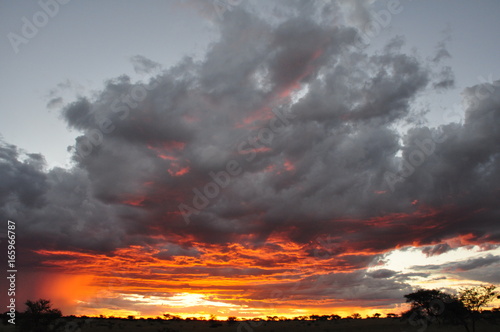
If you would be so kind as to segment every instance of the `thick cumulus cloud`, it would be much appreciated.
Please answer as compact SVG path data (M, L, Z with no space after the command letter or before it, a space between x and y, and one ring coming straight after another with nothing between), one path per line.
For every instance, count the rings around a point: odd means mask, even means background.
M41 155L21 155L17 148L2 142L0 167L2 171L0 199L1 217L19 220L27 248L109 252L132 245L157 246L156 258L169 259L176 256L199 257L198 243L214 244L241 243L248 247L262 247L272 235L300 245L309 256L321 260L317 250L326 250L330 264L355 271L367 267L380 253L409 244L430 245L425 253L435 255L448 251L442 240L463 236L467 244L500 242L500 232L496 225L500 212L497 201L500 179L500 82L487 83L464 90L467 105L463 122L434 127L415 124L402 136L396 126L414 117L414 99L429 88L446 89L454 85L452 68L435 65L448 57L445 48L440 48L440 61L423 60L401 51L402 39L398 37L375 55L358 48L359 32L355 26L334 24L327 18L337 6L308 2L293 2L297 10L281 8L279 20L268 20L243 4L225 11L216 24L221 36L211 44L202 60L184 58L176 65L142 82L133 82L126 75L107 81L103 90L91 97L84 97L65 106L62 115L68 126L81 132L71 150L76 165L71 169L46 169ZM393 278L395 271L382 270L367 276L362 274L347 278L333 273L325 277L328 284L341 286L355 280L374 289L382 285L399 294L409 286ZM133 61L136 72L151 73L162 66L142 56L135 56ZM350 21L365 20L369 12L359 1L353 5ZM316 246L319 238L327 234L329 243ZM314 290L302 289L304 294Z
M0 168L2 169L1 190L2 206L0 212L3 218L21 222L17 225L20 230L18 235L23 243L22 250L43 248L108 251L113 249L120 245L124 234L121 223L129 218L135 219L141 212L130 210L127 206L111 208L93 195L87 172L77 168L70 171L59 168L55 168L47 171L44 158L38 154L26 154L14 146L2 142Z

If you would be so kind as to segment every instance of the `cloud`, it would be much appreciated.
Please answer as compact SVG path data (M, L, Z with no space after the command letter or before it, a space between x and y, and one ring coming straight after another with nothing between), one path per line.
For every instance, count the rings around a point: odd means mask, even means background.
M46 162L41 154L27 154L25 161L20 161L19 158L22 152L14 146L1 141L0 144L0 156L1 160L0 167L3 175L0 181L0 198L2 202L8 202L12 204L21 204L29 208L34 208L43 204L42 194L48 189L45 172L42 172Z
M493 206L481 211L467 206L470 215L451 221L452 216L460 214L459 203L486 205L492 189L485 185L495 177L497 164L495 139L498 134L480 114L486 106L492 118L498 112L489 107L497 92L467 109L467 123L436 128L420 126L410 129L400 145L400 136L391 126L410 114L412 99L429 84L431 73L425 63L392 47L377 55L367 55L341 46L355 42L355 31L347 27L331 27L304 16L292 18L274 26L239 7L226 13L220 25L221 38L210 47L205 58L200 63L187 58L145 83L135 83L125 76L108 81L104 89L94 99L82 98L64 108L63 115L69 126L82 132L74 149L77 166L64 176L79 182L94 207L86 212L114 220L117 232L123 232L108 248L119 247L144 238L128 233L140 230L145 239L153 228L165 233L178 232L209 242L237 242L249 232L262 244L272 232L285 232L295 241L305 243L330 230L352 231L353 249L361 243L375 250L384 250L419 239L423 243L457 235L471 219L482 219L476 226L478 237L488 235L490 217L480 218L496 210ZM215 181L213 175L224 171L231 160L235 160L243 173L230 178L228 185L199 212L190 216L191 224L186 226L178 207L182 202L193 208L197 190L203 194ZM401 162L423 154L425 159L404 182L396 183L394 193L388 192L385 173L403 167ZM42 200L69 191L56 179L46 194L42 194L42 185L27 187L21 197ZM433 217L444 217L442 224L429 232L420 229L419 224L428 217L410 203L415 200L435 211ZM276 116L274 111L286 115L279 131L273 132L268 127ZM145 71L158 65L137 55L132 61ZM439 135L447 137L442 143L429 142L430 156L416 143L435 139ZM375 215L396 215L401 222L378 220ZM390 236L386 246L373 237L376 232ZM46 201L69 211L78 211L77 207L62 203ZM307 89L300 100L294 102L289 98L300 89ZM57 171L35 173L42 179ZM465 193L472 188L482 200ZM403 229L411 232L401 237L396 234ZM76 225L97 222L86 220ZM396 156L400 149L404 158Z
M371 0L367 2L362 0L357 0L349 2L349 6L347 6L348 10L348 17L351 22L356 25L363 28L367 23L371 21L372 17L369 7L367 4L374 1Z
M490 254L482 257L472 258L463 261L453 262L448 263L440 265L433 265L413 266L417 270L436 270L461 272L466 271L474 270L479 268L486 267L490 265L498 263L500 261L500 257Z
M444 89L453 88L455 85L455 81L454 74L450 66L446 66L441 69L441 70L438 75L438 82L433 83L433 87L436 89Z
M423 247L422 252L423 253L428 257L438 255L440 255L447 252L452 249L448 244L444 243L440 244L438 244L434 246Z
M175 256L188 256L197 257L201 254L200 253L197 249L193 248L184 248L180 246L173 244L172 244L162 248L158 253L153 256L162 259L170 259Z
M69 127L82 132L71 149L75 165L70 169L46 169L42 156L34 154L21 155L17 147L1 142L0 218L18 220L25 250L54 250L113 255L127 248L142 248L152 258L181 264L197 261L196 272L211 276L285 273L290 267L311 259L322 267L295 276L306 282L320 279L335 289L301 286L298 298L304 299L329 289L334 296L360 299L398 298L409 286L391 270L380 270L365 276L365 269L382 253L408 245L424 246L428 256L444 253L450 248L439 242L462 236L464 244L499 243L500 234L496 225L500 212L497 204L500 163L500 130L500 81L469 87L463 93L468 104L464 123L450 123L437 127L414 124L402 135L394 128L413 115L413 101L430 86L447 88L453 84L452 70L446 66L438 75L428 61L402 51L403 39L393 40L379 52L371 55L354 47L358 30L316 19L323 5L308 3L319 8L272 21L243 5L230 8L216 24L221 37L210 45L202 61L187 57L144 82L134 82L126 75L108 80L102 90L91 97L83 97L65 106L61 115ZM139 55L132 58L136 72L147 73L160 65ZM369 11L359 0L353 4L352 21L365 22ZM221 262L231 255L229 247L243 265L218 267L206 262ZM476 261L454 266L456 271L468 271L488 263ZM252 287L252 297L268 297L269 287ZM344 288L354 289L352 295L347 294ZM326 243L319 241L326 235L330 236ZM189 272L183 267L178 275Z
M451 54L448 50L448 45L452 40L452 32L449 26L444 30L443 31L444 37L441 41L440 40L436 46L435 50L435 54L432 60L434 63L438 63L444 60L444 59L448 59L453 58Z
M490 254L484 257L482 257L475 259L470 259L464 262L455 265L455 268L460 271L466 271L475 269L480 267L487 266L492 264L497 263L500 261L500 257L496 256L494 256Z
M149 74L152 72L161 68L161 64L160 64L149 59L141 55L136 55L130 58L130 59L133 65L134 69L135 72L139 74Z
M58 108L64 105L64 102L62 97L58 97L51 99L47 104L47 108Z
M391 270L385 269L379 269L381 270L376 270L372 272L371 272L367 274L373 278L389 278L394 276L398 273L396 272Z

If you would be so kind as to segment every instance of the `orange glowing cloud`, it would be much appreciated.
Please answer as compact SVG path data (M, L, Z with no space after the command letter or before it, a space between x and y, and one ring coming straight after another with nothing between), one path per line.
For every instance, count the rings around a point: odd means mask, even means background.
M172 163L172 168L171 168L167 170L170 175L176 177L184 175L190 172L190 167L188 166L184 167L180 167L179 164L175 163Z
M109 254L48 250L36 250L44 266L58 272L50 286L44 286L47 293L57 294L58 300L71 310L82 314L105 313L157 316L166 311L186 316L215 314L219 316L224 312L239 317L251 317L275 314L296 316L300 313L307 314L353 312L371 314L375 308L378 312L403 310L392 304L391 300L375 302L365 299L362 305L350 295L346 297L333 297L327 294L337 282L349 284L353 278L365 279L366 266L376 265L375 257L393 249L381 246L385 240L377 237L362 237L359 228L373 229L379 231L398 229L412 229L414 233L425 238L442 211L419 207L411 214L393 214L364 220L350 219L332 221L342 235L320 235L313 241L302 243L290 241L290 234L298 230L289 227L273 232L262 245L256 245L255 234L241 234L229 243L207 243L199 241L193 235L163 234L148 237L148 244L120 248ZM417 237L406 238L396 231L401 246L421 245ZM473 235L462 235L448 240L463 245L474 241ZM407 222L419 217L422 221L418 226ZM73 288L77 290L65 298L62 294ZM59 283L62 274L71 277ZM349 287L363 287L355 283Z
M301 285L300 280L339 271L344 272L358 268L351 264L335 265L342 260L349 259L353 255L343 254L337 257L323 257L316 259L308 254L309 246L294 243L279 235L269 238L265 246L257 247L236 243L221 245L191 242L193 249L189 251L175 250L170 253L159 246L134 246L117 250L111 255L90 254L67 251L36 251L44 258L44 265L53 267L70 275L74 275L80 271L86 271L90 276L70 278L63 283L54 283L50 291L54 294L62 294L77 283L82 285L79 291L73 294L66 302L80 301L79 312L90 314L99 308L102 312L112 312L102 304L111 301L136 301L126 310L143 313L148 311L153 317L161 312L152 313L153 300L144 300L152 294L162 294L163 303L175 303L181 294L191 294L187 298L196 299L198 305L213 306L211 313L218 312L223 307L230 308L240 316L244 315L251 301L254 312L269 313L274 311L266 309L267 300L258 295L270 287L288 288L294 285ZM305 306L320 307L335 304L330 299L321 303L316 300L306 304L303 298L276 299L275 304L280 312L293 314L297 312L288 308ZM242 295L246 296L247 300L242 300ZM272 293L270 288L267 296Z

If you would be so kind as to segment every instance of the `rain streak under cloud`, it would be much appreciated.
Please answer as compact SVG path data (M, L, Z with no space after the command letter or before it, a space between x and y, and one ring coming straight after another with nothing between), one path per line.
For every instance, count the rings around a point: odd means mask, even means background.
M48 168L41 154L27 153L3 140L0 147L0 219L17 220L19 241L18 260L31 275L25 275L26 295L47 295L68 314L104 314L157 316L165 312L190 316L205 315L252 317L276 313L287 315L375 310L399 310L404 297L418 282L448 287L477 282L499 283L500 241L498 196L500 192L500 81L479 84L463 90L463 108L457 113L443 112L443 126L426 123L416 101L422 94L442 92L456 84L445 43L439 44L434 53L422 56L406 50L404 37L396 37L376 51L369 51L364 22L373 21L374 13L361 0L345 6L334 2L292 1L265 14L243 1L219 9L194 0L183 3L211 20L219 36L200 59L185 56L169 69L139 54L131 59L135 70L149 78L136 82L125 74L108 80L103 89L65 104L60 113L68 127L81 133L71 148L73 168ZM415 257L414 264L398 261L398 257ZM396 16L403 7L384 9Z

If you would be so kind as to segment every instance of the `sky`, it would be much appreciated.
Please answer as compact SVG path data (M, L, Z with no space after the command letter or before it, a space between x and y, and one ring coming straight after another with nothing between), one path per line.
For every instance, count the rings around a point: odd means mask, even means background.
M496 1L454 2L405 1L269 1L259 0L83 1L44 0L19 2L0 1L0 184L0 244L6 253L7 220L16 222L17 302L47 297L65 314L157 317L167 313L184 316L254 317L320 314L385 313L405 311L404 295L420 288L437 288L451 292L470 285L500 284L500 239L498 198L500 178L500 45L498 39L500 3ZM5 277L1 279L0 288L8 289ZM2 290L1 305L9 300Z

